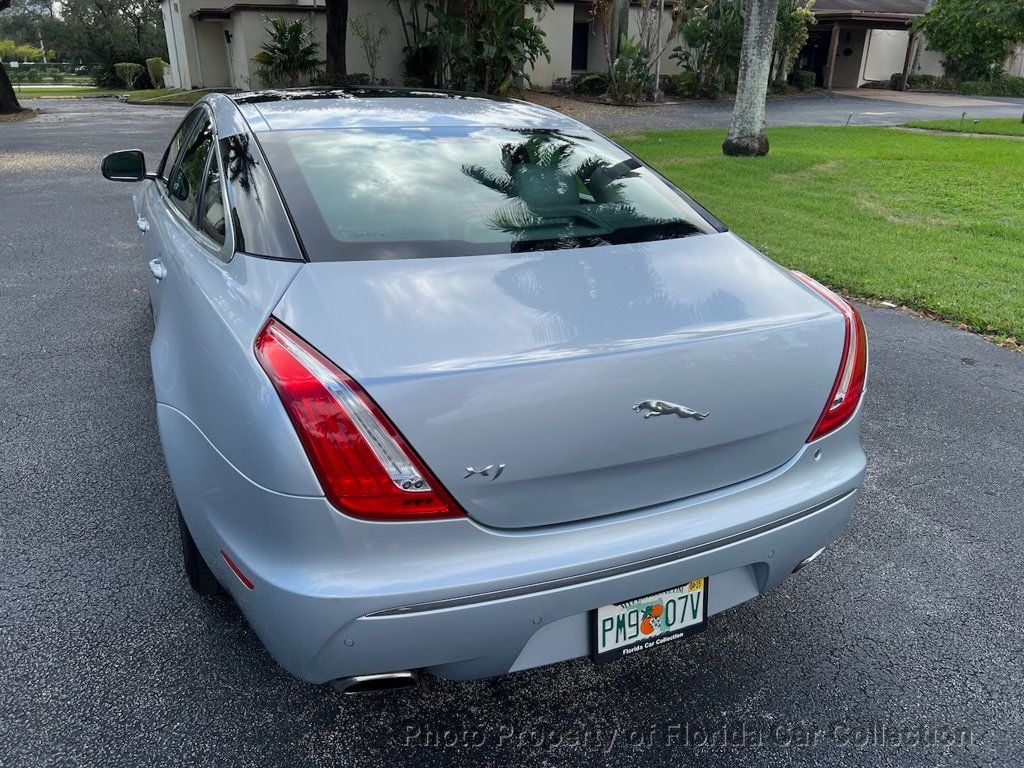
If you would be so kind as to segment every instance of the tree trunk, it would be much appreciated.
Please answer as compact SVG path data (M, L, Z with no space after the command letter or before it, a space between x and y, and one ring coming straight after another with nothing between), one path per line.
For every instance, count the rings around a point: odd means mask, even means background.
M0 62L0 114L11 114L23 111L19 103L10 80L3 64ZM9 8L11 4L11 0L0 0L0 12Z
M21 112L22 108L19 103L12 85L5 68L0 62L0 114L11 114Z
M326 0L326 75L347 75L346 60L346 50L349 4L348 0Z
M735 156L762 156L768 154L769 146L765 128L765 106L768 82L772 61L774 36L779 0L749 0L745 20L735 103L730 127L722 149L725 154Z

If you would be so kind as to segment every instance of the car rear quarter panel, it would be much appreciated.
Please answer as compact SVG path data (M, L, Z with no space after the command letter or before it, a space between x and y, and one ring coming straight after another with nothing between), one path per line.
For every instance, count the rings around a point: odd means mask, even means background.
M321 490L291 424L270 383L253 355L253 341L289 282L301 268L301 263L269 260L238 254L228 263L200 250L181 222L170 215L162 201L155 202L151 225L162 242L168 277L159 289L164 290L151 348L151 360L157 404L179 411L204 434L231 465L248 478L277 492L320 496ZM163 448L171 476L177 490L180 445L164 433Z

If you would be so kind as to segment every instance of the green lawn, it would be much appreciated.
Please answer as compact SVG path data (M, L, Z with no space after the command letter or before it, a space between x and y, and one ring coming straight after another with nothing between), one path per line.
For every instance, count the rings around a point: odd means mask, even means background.
M720 151L724 130L622 134L617 139L689 192L735 231L777 261L854 295L882 298L932 312L997 336L1024 338L1024 142L997 139L978 141L962 137L915 133L883 128L770 128L771 153L765 158L725 158Z
M1024 123L1018 118L989 118L979 119L975 127L974 120L968 117L962 121L958 118L938 120L907 122L907 127L946 131L1016 136L1024 136Z
M208 92L204 90L156 89L120 92L131 103L140 102L166 104L183 104L188 105L192 104Z
M40 87L28 85L24 86L15 86L15 93L19 99L56 97L109 95L114 92L110 90L92 87Z
M77 96L108 96L113 95L126 96L129 102L140 102L170 104L192 104L207 92L202 90L156 89L129 91L114 89L58 87L37 87L28 85L23 87L16 87L15 91L19 99L40 98L63 98Z

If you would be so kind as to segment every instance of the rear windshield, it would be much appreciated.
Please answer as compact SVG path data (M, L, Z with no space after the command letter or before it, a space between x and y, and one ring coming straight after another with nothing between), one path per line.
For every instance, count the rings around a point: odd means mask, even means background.
M269 132L260 138L311 260L357 260L454 256L578 248L679 238L716 231L687 199L628 153L594 134L484 127L422 128L399 128Z

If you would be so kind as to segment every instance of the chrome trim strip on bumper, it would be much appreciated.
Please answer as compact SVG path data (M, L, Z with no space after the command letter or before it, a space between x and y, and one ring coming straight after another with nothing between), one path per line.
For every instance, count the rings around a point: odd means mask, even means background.
M475 603L519 596L525 594L569 586L657 566L703 553L769 531L813 514L844 500L856 493L858 489L854 488L813 506L744 531L687 548L622 565L609 567L577 575L516 587L381 610L367 614L366 618L397 616L463 606Z

